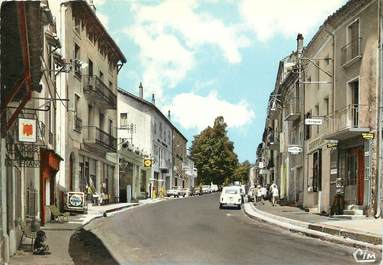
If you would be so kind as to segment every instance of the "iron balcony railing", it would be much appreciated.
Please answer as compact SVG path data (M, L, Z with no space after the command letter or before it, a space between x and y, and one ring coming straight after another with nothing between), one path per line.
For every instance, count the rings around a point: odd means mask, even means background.
M90 95L95 97L95 99L103 101L106 105L107 108L112 108L112 109L116 108L117 104L117 97L115 93L97 76L84 76L84 93L88 93Z
M300 116L300 104L299 99L298 97L294 97L289 99L285 103L285 114L284 116L285 120L294 120Z
M77 116L75 116L74 123L74 130L79 133L81 133L82 127L82 119Z
M362 38L356 38L349 43L345 45L345 46L341 48L341 64L344 65L346 64L355 58L361 56L361 46Z
M367 123L368 123L368 105L350 104L344 108L335 112L333 117L334 123L334 131L340 131L345 129L356 128L365 128L369 127Z
M117 140L115 136L108 133L95 126L89 126L87 127L83 127L84 133L84 140L86 143L99 145L103 147L113 151L117 151Z

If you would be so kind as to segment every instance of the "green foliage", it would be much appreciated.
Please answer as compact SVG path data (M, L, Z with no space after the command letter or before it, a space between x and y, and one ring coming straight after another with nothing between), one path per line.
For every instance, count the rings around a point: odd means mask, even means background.
M250 169L252 166L250 162L246 160L242 163L239 163L234 173L234 180L242 181L240 182L244 184L249 182L249 173Z
M213 127L208 127L202 131L199 135L195 136L192 143L191 154L193 160L198 170L198 183L203 184L209 184L212 182L220 185L229 180L233 179L234 174L238 164L238 158L234 151L234 144L229 139L227 135L227 125L224 121L224 117L220 116L215 119Z

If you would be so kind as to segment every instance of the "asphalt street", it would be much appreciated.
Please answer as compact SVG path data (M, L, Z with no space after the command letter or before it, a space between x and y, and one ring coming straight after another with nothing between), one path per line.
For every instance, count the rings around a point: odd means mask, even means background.
M264 264L268 265L279 264L356 264L352 256L354 249L333 244L291 233L251 219L244 214L243 210L229 209L219 210L219 193L183 199L176 199L138 207L129 210L112 216L96 220L85 228L102 240L115 260L122 264L195 264L199 265L206 264Z

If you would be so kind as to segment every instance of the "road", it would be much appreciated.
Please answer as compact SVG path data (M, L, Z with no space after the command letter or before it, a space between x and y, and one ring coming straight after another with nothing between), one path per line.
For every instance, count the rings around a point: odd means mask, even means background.
M353 249L344 247L284 231L263 223L252 220L245 215L242 210L226 209L222 210L218 209L219 193L183 199L178 199L137 207L121 213L94 221L86 227L90 231L103 241L114 258L121 264L196 264L200 265L209 264L265 264L269 265L278 264L355 264L352 255Z

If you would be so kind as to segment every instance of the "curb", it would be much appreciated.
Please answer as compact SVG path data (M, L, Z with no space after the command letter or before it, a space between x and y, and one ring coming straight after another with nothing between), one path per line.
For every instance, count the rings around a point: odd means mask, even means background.
M281 218L278 216L273 215L273 217L262 214L260 210L256 209L252 204L246 203L244 206L244 212L248 217L253 219L262 221L267 223L276 225L287 230L291 232L300 233L304 235L309 237L316 238L326 241L344 245L356 248L383 250L382 245L371 244L371 243L361 241L348 237L349 233L343 230L345 233L337 235L330 234L325 232L326 230L322 231L314 230L310 228L310 224L307 228L284 222L287 218ZM250 208L255 212L253 213L249 212ZM284 221L279 221L283 219Z

